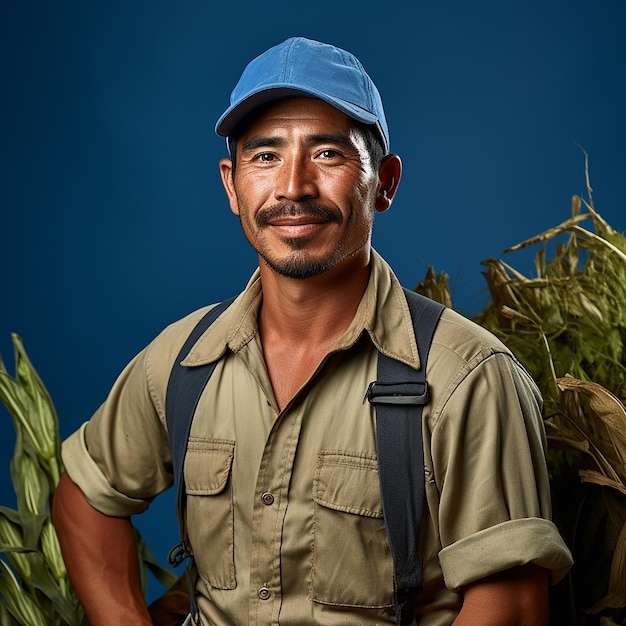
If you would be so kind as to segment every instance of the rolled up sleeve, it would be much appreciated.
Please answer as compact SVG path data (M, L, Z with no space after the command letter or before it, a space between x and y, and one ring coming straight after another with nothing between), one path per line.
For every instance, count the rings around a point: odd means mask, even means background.
M572 562L570 552L552 521L549 479L546 463L546 441L541 416L541 400L538 390L527 374L508 353L495 353L474 364L469 363L459 376L458 384L447 400L433 435L433 457L435 477L439 491L438 520L441 544L439 559L446 585L452 590L490 575L520 565L534 563L548 569L554 584L565 575Z
M456 592L463 586L512 567L533 563L550 571L552 585L556 583L565 576L572 563L569 551L561 539L557 529L551 521L540 518L528 518L507 521L460 540L442 550L439 557L447 587Z
M173 481L169 443L164 421L163 404L168 375L172 360L171 350L161 351L158 358L152 358L153 343L130 362L117 379L105 401L90 419L63 443L62 452L64 464L69 477L79 486L92 506L105 514L115 516L128 516L142 512L147 508L154 497L172 485Z
M141 513L147 509L151 499L131 498L113 488L109 483L105 475L98 465L89 454L85 440L85 432L87 423L85 423L63 443L62 453L66 471L70 477L80 488L92 506L106 515L123 517Z

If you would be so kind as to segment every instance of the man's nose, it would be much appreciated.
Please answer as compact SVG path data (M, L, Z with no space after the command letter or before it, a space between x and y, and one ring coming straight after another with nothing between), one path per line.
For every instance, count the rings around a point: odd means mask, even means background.
M317 197L318 192L315 167L308 159L297 156L290 159L286 159L279 174L276 186L275 194L277 200L281 200L285 199L295 201Z

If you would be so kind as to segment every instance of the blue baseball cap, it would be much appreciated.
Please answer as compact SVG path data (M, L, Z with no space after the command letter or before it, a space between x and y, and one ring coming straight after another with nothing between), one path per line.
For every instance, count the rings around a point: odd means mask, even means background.
M251 61L244 70L230 97L230 105L217 121L215 129L219 136L230 137L241 121L259 107L285 98L306 96L318 98L330 104L352 118L366 125L375 125L384 144L385 150L389 151L389 133L381 98L378 90L358 59L349 52L332 45L301 37L293 37L266 51Z

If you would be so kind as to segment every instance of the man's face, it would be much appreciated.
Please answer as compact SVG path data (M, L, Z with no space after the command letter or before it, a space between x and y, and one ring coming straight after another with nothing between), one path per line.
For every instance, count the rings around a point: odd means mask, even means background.
M322 274L336 267L347 269L355 263L362 266L369 261L371 232L378 184L378 172L373 170L362 134L352 123L349 117L321 100L309 98L283 100L264 111L240 137L237 144L236 170L233 176L231 162L225 159L219 164L232 211L239 216L246 237L262 259L276 272L285 276L302 279Z

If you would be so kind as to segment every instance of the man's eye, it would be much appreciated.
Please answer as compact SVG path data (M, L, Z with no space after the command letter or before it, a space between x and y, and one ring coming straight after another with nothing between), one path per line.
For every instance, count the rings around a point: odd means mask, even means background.
M254 158L257 160L261 162L267 163L272 162L275 158L273 154L269 153L260 153Z
M330 159L334 158L338 156L338 154L335 150L329 149L325 149L320 152L319 156L324 159Z

